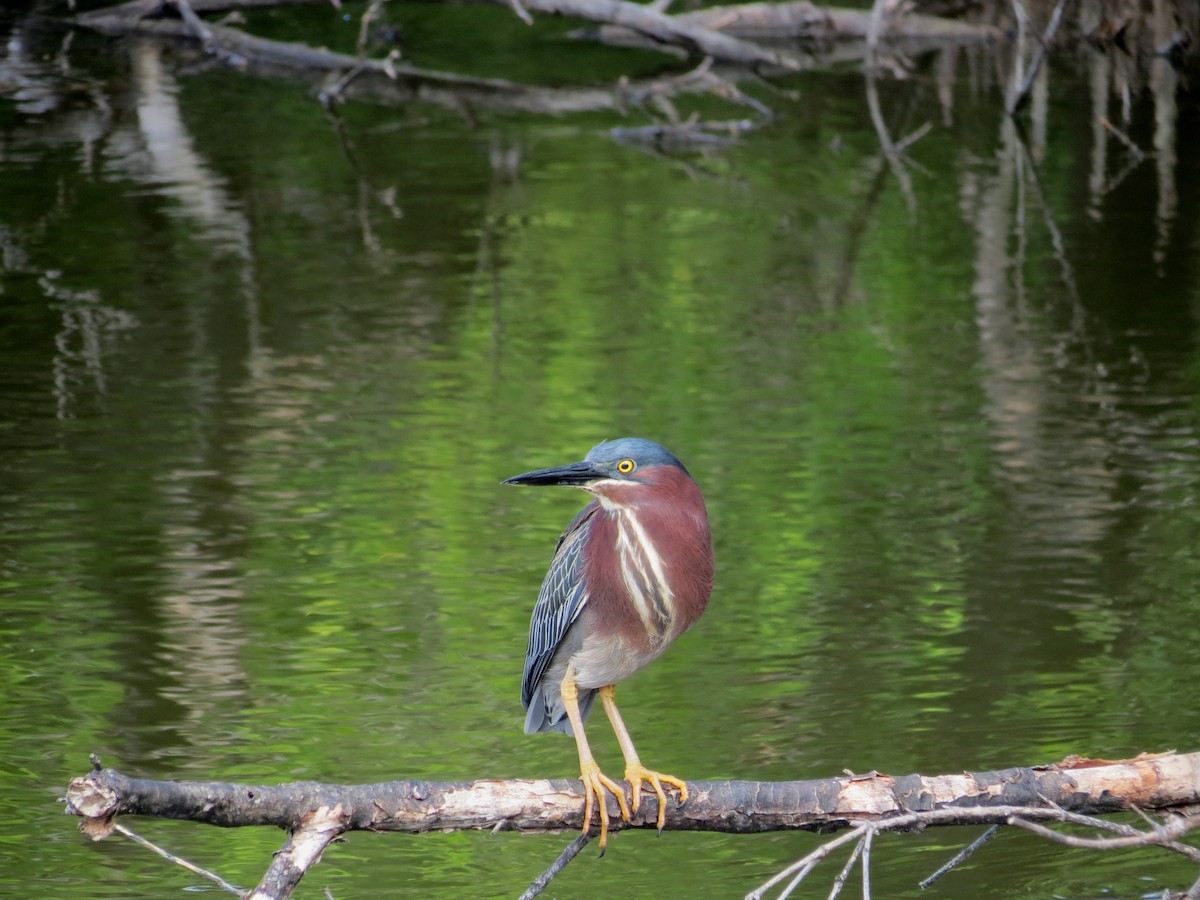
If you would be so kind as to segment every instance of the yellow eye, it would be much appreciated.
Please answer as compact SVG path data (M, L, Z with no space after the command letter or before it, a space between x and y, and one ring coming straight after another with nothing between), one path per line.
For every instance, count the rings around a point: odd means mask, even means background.
M618 462L616 467L618 472L622 474L629 474L635 469L636 465L632 459L626 458Z

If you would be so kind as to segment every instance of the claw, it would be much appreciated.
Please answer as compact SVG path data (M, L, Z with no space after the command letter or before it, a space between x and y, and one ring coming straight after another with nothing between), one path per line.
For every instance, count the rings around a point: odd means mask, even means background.
M581 775L585 796L585 806L582 830L586 835L590 827L593 807L597 810L600 821L599 849L602 856L606 847L608 830L610 820L604 796L605 789L615 796L620 810L620 816L623 821L629 821L630 811L625 799L624 792L620 785L602 773L598 765L594 762L581 764Z
M625 778L632 788L632 810L635 815L640 805L643 781L650 785L657 798L658 804L656 826L660 834L664 830L667 798L663 786L663 782L679 790L679 804L682 805L688 799L688 789L685 781L674 776L652 771L638 763L626 766Z

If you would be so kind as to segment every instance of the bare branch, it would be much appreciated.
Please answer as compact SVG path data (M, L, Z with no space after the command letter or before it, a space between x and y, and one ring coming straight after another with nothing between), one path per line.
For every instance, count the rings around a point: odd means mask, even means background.
M515 14L527 25L532 25L533 21L532 17L522 4L521 0L508 0L508 4Z
M520 896L519 900L531 900L542 893L549 884L565 867L587 844L590 840L590 834L585 833L579 835L569 844L549 867L531 883L530 887Z
M998 833L1000 826L994 824L988 828L978 837L946 863L918 884L921 889L925 890L945 874L964 861Z
M525 0L526 7L536 11L573 17L628 29L660 42L681 47L698 56L710 56L718 60L750 66L769 65L788 70L800 69L800 63L790 55L769 50L751 42L730 36L679 17L671 17L651 7L620 0Z
M169 852L124 826L116 823L113 829L136 843L150 850L163 858L215 883L223 890L239 897L243 895L244 891L232 885L219 876L207 870Z
M920 126L908 135L895 143L894 148L897 153L902 153L906 152L908 148L927 134L933 128L932 123L927 121Z
M288 839L280 850L274 854L271 865L256 888L247 896L245 900L281 900L290 896L292 892L309 868L318 863L325 848L346 830L349 818L340 805L332 807L324 806L304 816L300 826Z
M1058 0L1023 81L1020 86L1011 92L1006 103L1006 112L1011 116L1023 105L1038 73L1043 63L1049 46L1058 28L1066 0Z
M951 817L956 825L970 819L978 823L1006 824L1025 828L1041 836L1072 847L1106 849L1146 846L1162 846L1200 863L1200 849L1174 841L1177 837L1200 825L1200 816L1182 817L1166 826L1157 826L1149 832L1139 832L1130 828L1135 836L1104 839L1082 838L1060 833L1028 820L1035 819L1081 824L1085 822L1112 830L1113 824L1072 813L1058 807L1010 807L1008 815L998 819L1000 808L980 806L924 810L861 824L853 830L823 844L796 862L787 867L747 895L747 900L760 900L766 892L790 876L795 876L780 894L778 900L786 898L804 877L835 850L855 838L860 839L864 898L870 898L870 852L874 836L881 832L905 831L946 824ZM834 881L830 897L836 897L853 862L853 857ZM977 848L987 837L975 840L971 847ZM938 875L949 869L948 865L941 868Z
M1200 849L1177 842L1177 838L1200 825L1200 816L1180 817L1164 825L1153 823L1151 829L1143 832L1132 828L1133 834L1114 838L1092 838L1060 833L1018 816L1010 817L1009 823L1073 848L1098 849L1128 848L1137 846L1156 845L1180 854L1196 862L1200 862Z
M821 845L807 855L783 870L746 895L746 900L760 900L764 893L789 876L798 873L789 889L799 882L799 880L819 862L841 846L852 841L861 841L865 836L870 825L869 823L861 823L851 831Z
M371 24L380 16L384 0L371 0L367 8L360 17L359 33L356 43L356 52L361 58L365 55Z
M829 900L835 900L840 893L855 863L861 854L865 845L864 841L860 840L855 846L843 868L834 880L828 899Z
M876 82L876 77L873 67L868 67L865 76L869 114L878 136L883 154L888 165L901 187L911 217L915 219L917 212L917 201L910 177L901 154L891 137L883 118Z
M940 776L871 774L792 782L690 781L691 797L683 807L672 804L667 811L668 829L750 833L793 829L828 831L867 821L880 823L965 824L1003 822L1018 811L1046 804L1038 818L1068 821L1070 816L1103 814L1136 807L1157 811L1200 802L1200 754L1163 754L1095 764L1070 758L1054 765ZM343 809L348 830L377 830L419 833L434 830L491 829L502 819L507 829L534 831L581 827L583 798L577 781L564 779L455 782L395 781L361 786L298 782L267 787L214 782L183 782L136 779L105 767L73 780L67 792L68 811L92 821L110 820L117 815L136 814L197 821L221 826L272 825L295 831L305 826L305 816L323 807ZM657 804L651 796L630 823L614 823L613 829L656 826ZM925 819L908 819L920 811ZM973 812L960 808L970 801Z
M170 5L174 7L190 30L193 36L199 40L203 46L208 47L213 41L212 32L191 7L189 0L170 0Z
M1098 121L1104 128L1121 142L1130 152L1135 160L1140 163L1145 157L1145 153L1126 133L1112 123L1105 116L1099 116Z
M877 828L873 827L864 835L864 844L862 856L862 880L863 884L862 893L863 900L870 900L870 853L873 841L875 836L878 832Z
M752 892L749 897L760 897L786 880L782 895L790 894L819 863L845 844L860 842L854 852L862 866L864 898L870 896L870 856L875 834L951 824L1012 824L1057 835L1036 822L1082 824L1116 833L1113 838L1069 838L1080 846L1109 847L1156 845L1200 863L1200 849L1178 842L1177 837L1200 824L1200 753L1147 755L1120 761L1068 758L1053 765L938 776L866 774L797 782L691 781L689 801L682 806L672 803L665 815L669 829L751 833L783 829L849 830L821 845ZM93 771L72 781L66 794L67 811L83 818L81 829L98 841L116 829L117 815L137 814L191 820L221 826L276 825L291 835L253 895L260 900L285 898L331 842L349 830L420 832L468 829L539 831L581 827L583 802L578 781L478 781L466 784L401 781L367 785L343 785L302 782L265 787L212 782L169 782L130 778L93 760ZM1185 816L1143 831L1093 818L1095 814L1134 809L1155 811L1186 810ZM657 827L657 802L650 796L630 822L618 821L613 798L612 829ZM529 889L539 892L587 842L581 837ZM854 864L852 859L834 882L831 896L836 898Z

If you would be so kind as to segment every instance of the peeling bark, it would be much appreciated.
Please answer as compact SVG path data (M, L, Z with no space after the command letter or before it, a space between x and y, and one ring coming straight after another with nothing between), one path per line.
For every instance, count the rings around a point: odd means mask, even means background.
M978 823L978 814L955 820L955 807L996 808L1002 821L1001 807L1055 805L1069 811L1094 815L1129 809L1156 810L1183 809L1200 803L1200 754L1149 755L1118 762L1067 759L1058 764L943 776L867 774L794 782L688 781L692 796L682 808L671 801L666 818L667 829L749 833L793 829L828 832L856 822L880 820L916 811L946 810L938 824ZM396 781L362 786L299 782L270 786L252 786L218 782L182 782L135 779L107 767L72 780L67 795L68 812L82 817L94 836L104 836L104 824L119 815L143 815L190 820L225 827L272 824L293 833L306 828L306 818L319 809L339 810L340 829L417 833L438 830L487 829L539 831L581 828L583 800L577 780L483 780L472 782ZM658 804L651 794L631 822L619 823L615 801L609 804L614 829L654 827Z
M300 826L289 838L281 850L275 853L270 866L256 888L244 896L246 900L272 900L289 896L308 870L319 862L326 847L346 830L346 813L340 806L323 806L305 815Z
M797 782L689 781L690 797L682 807L672 800L666 816L667 829L745 833L797 829L826 833L848 828L750 893L755 898L790 877L784 896L833 850L852 841L856 847L839 880L861 854L865 880L872 840L880 831L921 829L937 825L1000 824L1019 826L1061 843L1099 848L1154 845L1200 863L1200 849L1176 840L1200 821L1200 754L1165 753L1115 761L1069 757L1056 764L940 776L868 774ZM581 828L584 799L575 780L484 780L472 782L396 781L362 786L300 782L271 786L136 779L104 767L92 756L93 771L72 781L66 794L67 812L84 818L79 828L96 841L117 830L227 890L240 892L219 877L148 843L114 820L119 815L135 814L196 821L221 826L276 825L289 834L256 888L244 896L255 900L285 900L332 842L351 829L416 833L470 829L548 831ZM536 897L589 839L585 832L569 845L522 897ZM614 802L609 804L612 829L656 827L657 802L651 793L631 822L621 823ZM1083 838L1050 830L1037 822L1065 822L1115 833L1119 837ZM1093 816L1135 808L1151 826L1143 832ZM933 881L984 843L980 839L926 881ZM1200 880L1182 896L1200 900ZM1151 822L1149 812L1167 813L1165 825Z

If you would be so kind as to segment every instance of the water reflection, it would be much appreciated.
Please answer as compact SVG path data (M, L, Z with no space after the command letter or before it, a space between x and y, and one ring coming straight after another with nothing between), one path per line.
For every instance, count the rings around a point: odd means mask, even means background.
M854 769L927 770L1043 761L1066 750L1106 755L1187 745L1200 728L1197 711L1179 702L1194 682L1200 448L1193 265L1195 136L1175 130L1183 83L1153 60L1143 71L1115 53L1087 51L1081 71L1043 69L1022 128L1000 116L993 99L1014 63L965 49L936 59L932 79L877 83L878 113L893 136L940 121L908 150L916 218L882 154L857 74L803 80L806 115L706 159L729 177L691 179L581 128L520 119L482 128L346 106L334 122L297 92L216 71L183 78L157 45L129 43L129 82L87 83L79 106L52 99L63 83L58 41L19 33L4 61L21 97L0 155L4 312L0 508L0 674L11 689L0 730L0 750L16 762L2 792L15 808L36 806L97 748L126 768L173 777L457 778L571 773L571 744L521 735L517 686L530 607L559 522L578 497L510 498L498 479L622 433L650 434L682 449L709 497L720 566L717 595L703 622L629 690L634 728L670 767L699 776L794 777ZM750 884L794 852L796 840L647 842L631 834L579 879L580 892L661 892L648 870L708 851L715 869L667 886L681 897ZM350 879L383 877L435 896L482 883L514 883L545 865L541 848L467 838L383 848ZM999 849L987 883L1045 884L1072 861ZM48 897L63 891L53 875L95 851L64 839L16 877ZM924 864L899 849L888 895L902 897ZM1100 115L1156 157L1126 173L1131 155ZM215 858L243 864L221 836L193 836ZM1121 885L1149 871L1138 862L1118 866ZM278 127L245 135L269 110ZM63 822L46 814L36 827L55 834ZM151 892L175 888L150 871Z
M161 194L173 201L178 212L201 237L212 241L217 249L232 253L248 263L250 258L249 225L221 179L213 174L210 166L195 149L193 140L184 123L178 97L179 88L172 72L164 66L162 43L135 39L128 45L137 128L136 132L120 130L111 137L110 145L114 151L109 160L112 171L145 183L156 185Z

